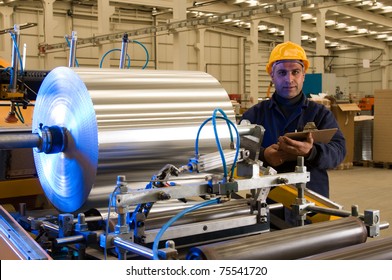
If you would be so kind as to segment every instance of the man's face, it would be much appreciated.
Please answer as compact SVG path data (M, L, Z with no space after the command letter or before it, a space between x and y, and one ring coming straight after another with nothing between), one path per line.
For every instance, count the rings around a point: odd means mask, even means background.
M285 61L285 62L278 63L273 66L273 70L271 73L271 78L276 90L276 93L283 98L291 99L297 96L302 90L305 77L305 73L303 67L300 63L296 62Z

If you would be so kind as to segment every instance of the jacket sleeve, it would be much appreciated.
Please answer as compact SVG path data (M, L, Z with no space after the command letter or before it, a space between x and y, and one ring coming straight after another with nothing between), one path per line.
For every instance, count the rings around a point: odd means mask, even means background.
M337 128L339 129L332 138L330 142L326 144L322 143L314 143L313 148L310 155L304 160L310 165L319 169L331 169L337 167L344 159L346 155L346 142L342 132L334 116L331 111L325 109L320 112L321 117L317 125L318 129Z
M257 123L257 105L253 106L243 113L243 114L240 121L245 120L247 120L251 122L249 123L255 124L259 124L261 123Z

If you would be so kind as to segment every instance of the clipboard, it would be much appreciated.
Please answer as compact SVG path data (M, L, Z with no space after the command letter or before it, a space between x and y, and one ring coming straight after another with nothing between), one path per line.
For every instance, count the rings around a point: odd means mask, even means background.
M305 131L299 132L293 132L287 133L283 136L286 136L294 140L301 141L306 139L309 132L311 132L314 140L314 142L323 143L328 143L337 131L337 128L330 128L332 129L312 130Z

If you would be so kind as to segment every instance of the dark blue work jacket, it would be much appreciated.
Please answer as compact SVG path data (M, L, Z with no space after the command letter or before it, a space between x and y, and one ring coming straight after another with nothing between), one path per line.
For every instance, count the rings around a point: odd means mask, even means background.
M263 154L265 148L277 142L279 137L288 132L301 131L308 122L314 122L318 129L339 128L338 124L332 112L323 105L309 100L302 94L301 102L299 102L292 114L287 119L280 109L273 94L271 99L260 102L249 109L244 113L242 119L247 119L253 124L262 125L265 129L260 155L260 159L264 165L269 165L265 161ZM311 153L305 160L305 164L310 174L310 182L306 183L308 188L326 197L329 197L329 184L327 170L335 168L343 161L346 154L346 150L345 139L340 129L339 129L328 144L320 143L314 143ZM296 164L296 160L291 162L286 162L275 168L279 173L286 172L294 172Z

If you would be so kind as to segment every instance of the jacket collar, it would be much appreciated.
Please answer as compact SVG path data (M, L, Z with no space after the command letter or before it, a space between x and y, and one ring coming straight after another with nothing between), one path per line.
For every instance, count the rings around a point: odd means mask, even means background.
M305 94L301 91L300 95L301 94L302 95L300 105L303 109L307 108L309 106L309 102L308 98L306 98ZM272 109L274 107L279 107L277 103L276 98L274 98L276 91L275 91L270 100L271 100L269 104L269 108Z

